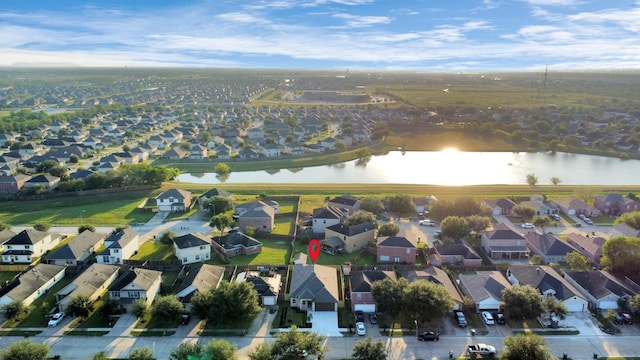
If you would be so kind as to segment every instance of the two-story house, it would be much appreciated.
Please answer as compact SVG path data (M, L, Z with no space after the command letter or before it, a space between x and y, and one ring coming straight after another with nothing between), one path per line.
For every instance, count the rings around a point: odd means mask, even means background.
M605 194L607 195L597 196L594 199L594 207L600 210L604 214L615 216L626 213L640 210L640 202L626 197L619 194Z
M325 229L325 240L332 238L336 238L342 242L342 249L347 252L352 252L375 244L375 230L372 223L367 222L359 224L350 226L342 223L330 226Z
M31 229L25 229L6 241L2 246L3 252L2 257L4 263L30 263L36 258L40 257L60 243L61 237L59 234L54 234Z
M189 210L191 206L191 192L185 190L177 189L170 189L163 192L156 197L156 203L158 211L179 212L185 212Z
M377 253L377 261L380 263L414 264L416 263L417 249L417 244L413 241L404 236L384 236L377 239L376 251Z
M481 246L491 259L497 260L504 259L524 259L529 257L529 250L526 244L526 240L524 236L513 230L508 225L501 223L497 223L493 228L482 233L481 240Z
M210 260L211 256L212 246L211 244L212 240L208 237L201 233L198 232L179 236L173 239L174 250L177 258L184 264L188 264Z
M339 209L331 206L326 206L328 207L317 208L313 210L312 217L312 229L313 233L318 234L324 234L326 227L341 223L346 217L347 213L346 213Z
M100 253L96 258L97 262L103 264L122 264L124 260L128 259L135 254L139 247L139 234L135 231L129 228L124 229L111 234L104 240L105 250Z
M349 215L351 215L361 209L361 201L357 198L350 195L342 195L329 200L327 206L331 206L339 209L343 209L347 211Z
M353 311L362 311L366 313L375 313L377 310L377 304L371 293L371 287L374 282L383 280L387 278L397 282L397 277L394 271L372 270L366 270L364 271L351 271L349 275L349 286L351 303Z
M148 305L151 305L155 298L159 294L162 276L162 272L160 271L139 268L135 268L128 270L124 270L109 289L109 298L118 300L122 308L129 308L132 302L138 299L144 299Z

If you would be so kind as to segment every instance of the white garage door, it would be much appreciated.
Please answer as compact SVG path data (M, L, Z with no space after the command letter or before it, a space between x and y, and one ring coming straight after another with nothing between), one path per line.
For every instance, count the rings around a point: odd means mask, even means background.
M376 309L375 304L355 304L354 306L354 310L357 311L361 311L365 313L374 313Z
M582 304L569 303L565 303L565 307L566 306L568 312L580 312L587 311L587 308L585 304L584 309Z
M617 301L601 301L599 304L600 309L604 310L613 309L617 309L618 307Z

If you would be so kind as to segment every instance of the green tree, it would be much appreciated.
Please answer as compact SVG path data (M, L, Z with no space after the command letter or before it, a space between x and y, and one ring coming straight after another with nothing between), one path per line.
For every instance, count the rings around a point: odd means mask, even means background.
M534 334L519 334L508 336L504 341L503 346L503 350L500 356L500 360L548 360L555 359L552 355L549 349L545 347L545 340L541 336Z
M322 359L328 347L321 345L326 338L312 331L301 332L294 325L288 332L282 332L278 334L276 339L271 343L271 352L272 358L282 360L298 360L301 354L305 351L309 354L313 355L317 355L318 359Z
M220 232L220 236L222 236L225 229L231 225L232 223L233 225L233 220L232 216L228 214L220 213L220 214L213 216L210 221L210 226L213 227L217 228Z
M185 308L183 303L178 299L176 295L160 295L155 301L153 305L153 316L163 320L165 322L177 322L181 315L185 312Z
M93 355L90 360L109 360L105 354L104 352L98 352Z
M367 337L366 339L359 341L354 345L352 353L352 358L359 360L387 360L387 354L385 349L385 345L380 339L373 341L371 337Z
M636 294L631 298L630 303L635 312L638 313L640 312L640 294Z
M535 215L536 213L536 209L530 206L526 205L519 204L514 206L512 210L514 214L515 214L523 219L523 221L528 221L532 219Z
M479 202L473 198L469 197L461 197L454 199L441 199L431 202L430 205L429 210L431 218L441 221L448 216L468 217L474 215L482 215L482 209Z
M79 317L86 319L94 308L94 302L86 295L81 294L76 296L72 297L71 302L68 306L67 310Z
M448 239L457 240L463 238L469 234L469 228L466 219L462 217L456 216L448 216L442 220L441 224L441 228L442 234L443 239Z
M101 305L100 310L100 312L103 316L108 317L112 315L114 315L118 313L120 309L120 302L117 300L112 298L108 298L103 301L102 307Z
M238 360L237 346L225 340L212 340L204 347L203 352L206 356L207 359L216 360Z
M526 183L531 186L536 186L538 182L538 177L534 175L536 174L531 173L526 176Z
M565 255L565 260L572 272L573 271L588 270L589 268L589 262L587 258L578 252L573 251Z
M635 274L640 273L640 238L628 238L620 236L608 239L604 244L602 251L603 255L600 261L601 264L605 269L615 273L626 274Z
M173 239L174 239L179 236L172 230L168 230L164 232L163 232L158 239L160 243L169 245L173 244Z
M214 196L207 199L203 202L203 208L207 209L211 214L213 216L218 215L216 214L224 213L233 209L233 204L231 199L227 197L221 196Z
M24 339L10 344L5 348L0 351L0 359L5 360L46 360L50 351L49 347L45 344L35 343L28 339Z
M50 229L51 225L43 223L35 223L33 227L35 230L42 231L46 232L47 231Z
M143 318L147 313L149 309L149 307L145 299L137 299L132 302L131 307L132 314L138 318Z
M405 214L415 214L415 206L413 203L411 196L402 194L398 194L391 196L387 197L387 202L389 211L400 215Z
M220 285L207 291L197 292L192 298L192 311L204 320L214 320L219 323L224 321L228 324L234 324L244 319L251 318L261 311L258 296L256 291L249 282L232 283L223 280Z
M375 216L373 213L363 210L359 210L352 214L353 215L348 216L344 223L350 226L356 225L368 222L375 226L377 223Z
M95 227L91 225L81 225L78 229L78 233L80 234L85 231L95 232Z
M505 307L505 311L508 317L515 319L534 319L542 314L543 310L540 291L529 285L514 285L502 291L502 301Z
M562 319L564 319L568 311L564 303L553 296L548 296L542 303L544 310L548 313L550 318L554 314Z
M148 347L143 347L141 348L136 348L134 349L129 353L128 360L154 360L153 350Z
M443 316L453 309L455 303L443 285L434 283L427 280L419 280L409 283L404 292L403 298L405 303L404 309L410 318L419 320L423 322L431 318L438 318Z
M37 168L36 166L36 171L40 173L47 173L53 168L60 165L54 160L45 160L38 164Z
M558 177L552 177L551 176L550 181L553 185L558 185L562 182L560 178Z
M614 224L618 224L623 223L637 230L640 230L640 211L632 211L634 212L630 212L622 214L617 218L614 220Z
M533 225L541 228L543 233L546 233L546 229L554 223L552 219L547 216L534 216L532 223Z
M261 343L260 343L251 350L248 355L249 360L272 360L271 351L271 347L269 343L263 342Z
M384 206L382 202L379 198L371 196L369 196L361 198L361 209L369 212L375 214L379 214L383 212L384 210Z
M475 234L479 234L483 232L492 225L492 219L486 216L476 215L472 215L465 218L469 229Z
M2 311L5 315L7 319L14 319L18 317L26 312L28 308L22 300L15 300L2 306Z
M169 360L190 360L199 357L202 353L203 347L199 342L193 343L181 342L177 348L173 349L170 355Z
M219 163L215 165L213 170L214 172L215 173L219 175L226 175L231 173L231 168L228 164L224 163Z
M400 312L404 305L404 294L408 284L407 278L402 278L396 281L386 278L385 279L373 282L371 285L371 293L378 306L379 311L390 315L393 320Z
M378 229L378 236L394 236L398 234L400 230L399 226L397 224L391 223L381 225Z

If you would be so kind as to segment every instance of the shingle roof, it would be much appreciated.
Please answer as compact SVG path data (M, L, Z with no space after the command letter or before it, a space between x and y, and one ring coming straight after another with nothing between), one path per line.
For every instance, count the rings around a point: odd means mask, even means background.
M485 236L491 240L512 240L516 239L521 240L525 240L525 238L520 234L511 229L507 225L502 223L499 223L494 225L493 229L485 232Z
M415 244L404 236L388 236L386 237L382 237L378 239L377 246L396 247L405 248L416 248L416 244Z
M81 259L83 255L87 254L88 251L106 238L105 234L96 233L89 230L86 230L77 236L46 257L48 259L73 259L77 260Z
M434 283L443 285L447 290L450 295L457 303L462 304L463 300L462 296L452 281L444 270L434 266L430 266L423 270L411 270L403 272L402 276L410 282L417 280L426 280Z
M337 272L336 268L320 265L294 265L292 272L290 290L290 296L294 298L307 299L312 299L316 302L327 303L338 302L339 298L339 294Z
M351 271L349 275L350 279L350 285L351 291L356 292L363 292L367 293L371 291L371 285L376 281L380 281L388 278L395 281L398 280L394 271L370 270L366 270L364 271Z
M436 249L440 255L457 255L461 256L466 259L481 259L481 257L470 247L464 243L459 241L452 243L444 243L438 240L433 243L433 245Z
M527 240L527 245L536 249L546 256L564 256L570 252L576 251L578 250L568 243L560 239L552 233L541 234L533 232L524 235Z
M109 289L109 291L119 291L123 288L132 283L143 289L148 290L151 286L163 273L160 271L138 268L133 269L124 271L118 278L115 282Z
M0 297L5 295L14 300L23 300L32 294L54 277L61 272L64 272L66 268L62 266L46 264L41 263L21 275L12 283L0 290Z
M620 297L625 296L633 296L633 292L616 280L608 273L598 270L591 270L587 271L569 271L564 274L570 277L581 287L597 299L599 299L611 294L614 294Z
M48 233L32 229L25 229L20 232L5 242L3 245L33 245L37 243L42 241L43 239L49 235Z
M115 274L119 271L120 267L117 266L94 263L84 271L72 282L56 293L57 296L73 296L82 295L91 296L107 282Z
M508 268L507 273L511 273L514 278L516 278L520 285L530 285L539 290L541 294L549 290L554 290L556 299L563 300L569 299L575 296L582 297L576 288L570 284L555 271L551 267L543 265L534 266L526 265L513 265Z
M332 206L326 206L328 207L317 208L313 210L312 218L316 219L340 219L344 215L342 211L339 209Z
M179 189L168 189L157 196L156 199L166 199L170 198L183 199L189 199L191 195L192 194L188 191L183 190Z
M498 271L479 271L474 274L463 274L459 275L459 278L464 287L467 291L469 296L476 302L491 298L497 300L501 299L503 290L511 286L504 276Z
M194 247L198 247L204 245L211 245L211 239L203 234L198 232L194 233L188 234L177 237L172 240L179 249L184 249Z
M174 292L179 293L192 286L199 292L204 292L210 289L217 287L224 275L225 269L224 267L205 264L201 264L189 269L187 274L176 291ZM183 301L188 301L193 293L191 293L184 297L183 296Z
M352 236L360 234L374 229L373 225L368 222L358 224L356 225L350 226L343 224L335 224L330 226L325 229L329 230L334 231L347 236Z

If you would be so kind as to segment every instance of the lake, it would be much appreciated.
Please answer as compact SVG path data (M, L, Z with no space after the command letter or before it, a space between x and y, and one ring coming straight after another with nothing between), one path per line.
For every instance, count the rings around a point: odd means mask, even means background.
M372 156L366 164L360 164L357 160L331 165L269 171L232 172L224 182L229 183L381 183L443 185L526 184L526 177L529 173L537 176L539 185L551 184L551 177L558 177L563 185L637 185L640 181L640 160L622 160L617 158L557 152L553 154L544 152L533 153L491 152L462 152L453 150L393 152L384 155ZM195 174L184 173L178 176L177 180L182 182L216 184L221 183L215 173Z

